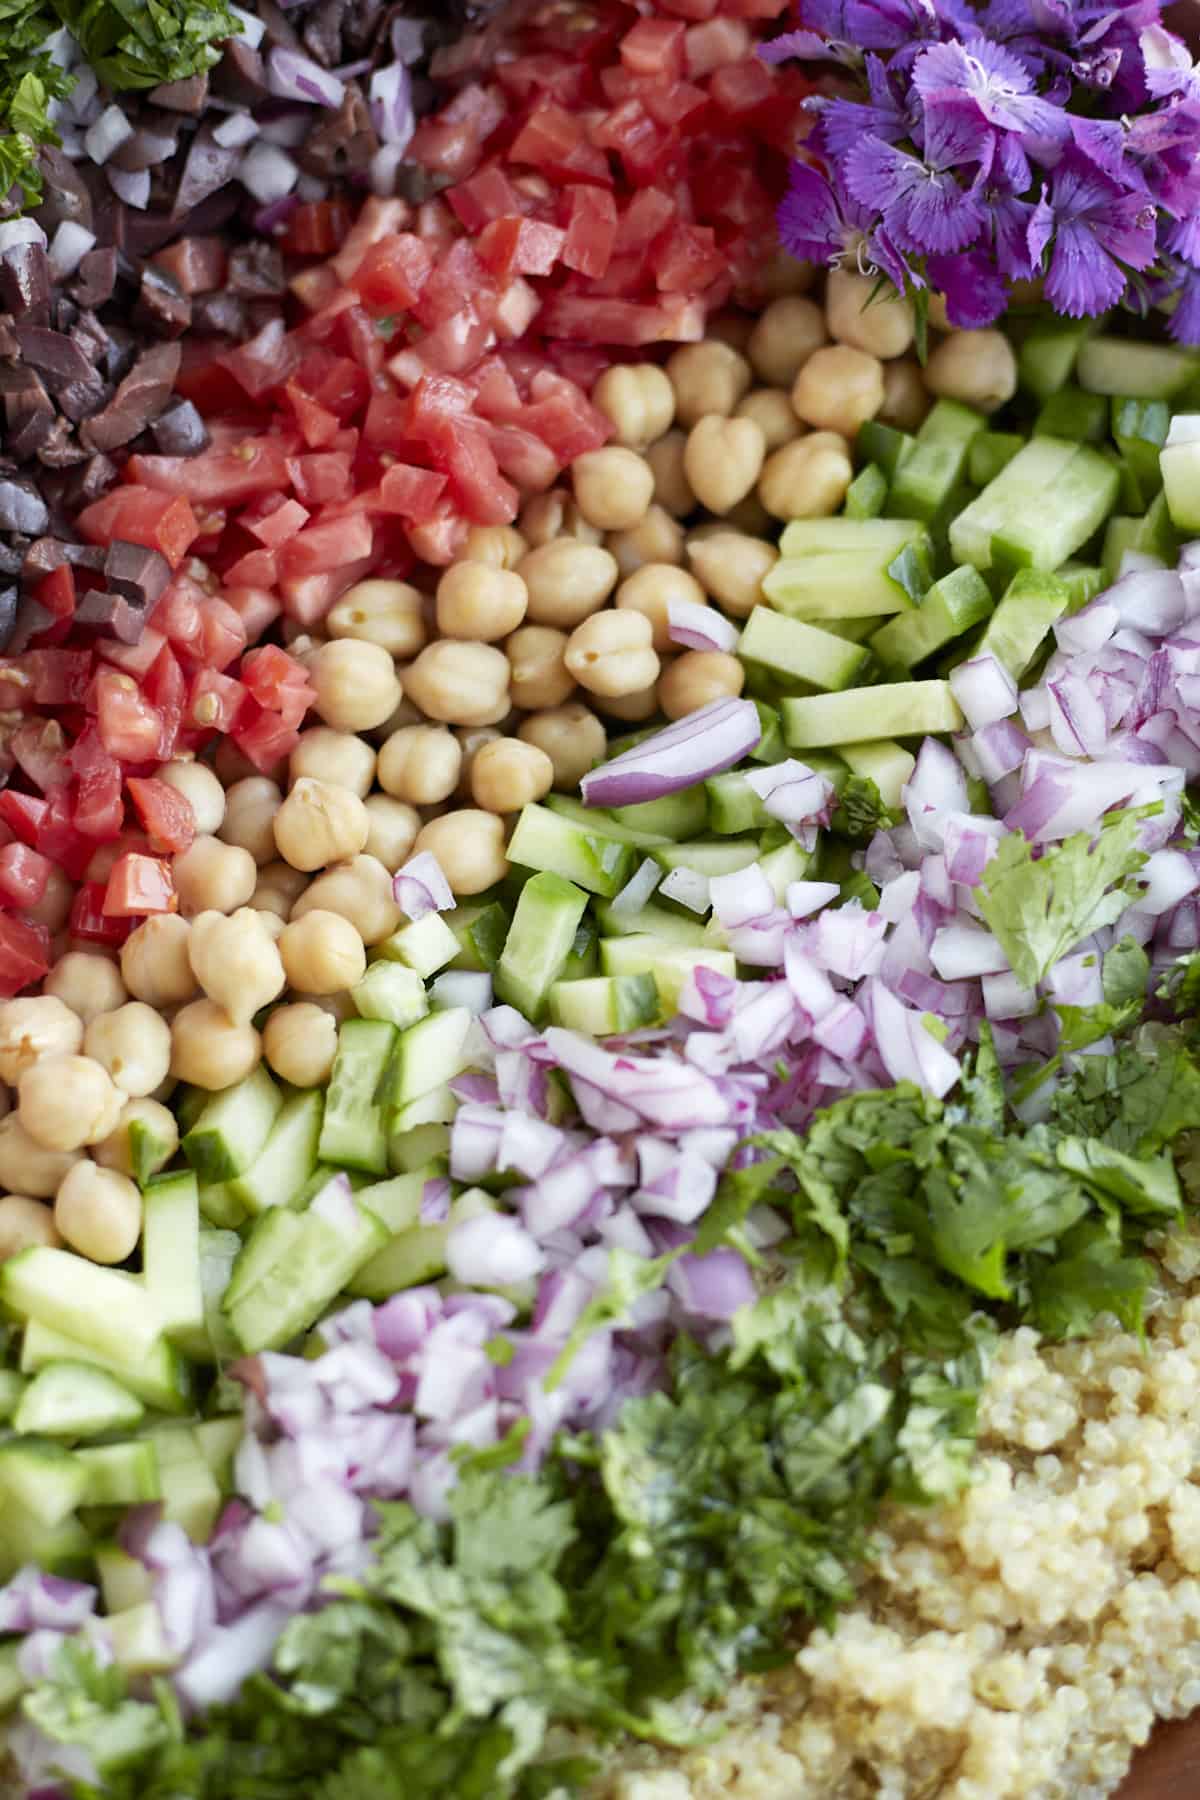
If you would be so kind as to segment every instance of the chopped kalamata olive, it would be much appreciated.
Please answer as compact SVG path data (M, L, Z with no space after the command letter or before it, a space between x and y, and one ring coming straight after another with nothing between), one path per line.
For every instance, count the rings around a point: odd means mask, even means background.
M49 520L48 510L33 481L7 474L0 476L0 529L37 536L45 530Z
M179 221L202 201L232 180L236 173L241 153L235 148L226 148L213 141L212 127L204 126L196 134L189 149L176 196L174 216Z
M167 161L176 151L178 140L177 131L166 132L154 131L141 127L121 143L108 159L106 166L125 173L139 173L156 167Z
M138 299L133 314L135 322L150 326L158 336L179 337L191 322L192 304L168 275L152 266L147 266L143 271Z
M37 243L20 243L0 255L0 309L9 313L20 323L37 324L49 317L50 288L49 266L45 252Z
M91 368L102 369L108 355L111 344L110 335L95 313L89 309L77 309L77 319L68 332L71 341L81 352Z
M12 376L12 386L3 385L6 430L5 439L8 452L18 463L30 460L49 435L54 425L55 410L47 390L35 371L26 366L4 373Z
M170 567L163 555L155 549L117 540L108 547L104 561L104 576L109 589L143 609L158 600L172 578Z
M104 409L82 424L79 438L86 448L99 451L110 451L131 441L162 412L170 397L180 363L181 347L175 343L156 345L141 353Z
M56 616L38 602L26 596L19 599L15 609L15 617L6 648L11 654L18 654L25 649L33 638L54 624Z
M71 427L90 414L94 407L90 402L90 392L69 383L58 396L65 416L56 417L52 427L37 451L38 461L48 468L55 469L70 468L86 459L87 453L77 442ZM68 403L72 409L70 414L65 413Z
M188 78L161 84L151 90L147 97L152 104L170 111L190 115L199 115L204 109L208 96L208 76L204 72Z
M18 590L13 586L0 586L0 649L8 650L16 623L19 601Z
M153 259L156 266L169 275L184 294L190 296L215 290L223 286L227 264L227 255L224 243L219 237L187 235L157 253Z
M296 32L280 7L275 4L275 0L259 0L256 10L257 16L266 27L267 37L270 43L294 50L300 50L300 41Z
M93 229L93 205L90 191L76 166L62 150L52 146L42 146L38 156L43 178L43 200L33 215L50 238L60 223L67 222L76 223L89 231Z
M220 62L213 72L213 85L222 98L235 104L251 108L259 105L267 97L268 89L265 67L260 53L242 39L234 38L226 42Z
M286 274L281 251L276 246L260 241L240 246L230 253L227 285L229 293L250 298L275 297L284 295L286 288Z
M96 373L84 352L68 335L45 327L18 323L14 330L24 359L46 377L53 393L53 381L85 381Z
M36 538L26 549L20 568L22 582L25 587L35 586L40 579L64 564L98 573L104 568L105 552L101 547L76 543L59 537L45 536Z
M180 400L168 408L152 423L151 430L156 448L160 453L168 455L194 455L207 448L210 441L209 433L200 414L190 401Z
M304 23L302 35L304 48L321 66L331 69L338 65L342 57L344 15L347 10L346 0L322 0L310 11Z
M121 642L132 644L139 641L145 627L146 615L145 608L119 594L89 588L79 600L74 615L76 625L96 627Z
M76 280L70 290L79 306L93 309L98 308L111 298L116 284L118 265L116 249L110 246L89 251L81 260Z
M342 101L336 111L326 113L322 121L298 149L297 154L301 166L306 172L324 180L332 180L366 168L379 147L379 140L372 124L369 110L357 83L348 81Z

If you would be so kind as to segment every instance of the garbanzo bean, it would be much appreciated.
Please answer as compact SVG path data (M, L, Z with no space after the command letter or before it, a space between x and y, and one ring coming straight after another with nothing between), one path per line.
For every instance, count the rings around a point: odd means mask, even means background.
M140 1001L132 1001L111 1012L100 1015L89 1023L84 1040L84 1053L100 1064L123 1095L140 1098L152 1094L168 1076L170 1061L170 1032L168 1024L155 1009ZM224 922L224 915L210 915Z
M212 1000L205 998L190 1002L176 1014L171 1024L172 1044L171 1073L177 1079L210 1091L219 1091L243 1079L252 1072L262 1058L260 1034L248 1023L234 1020Z
M349 789L303 776L296 782L274 817L274 836L280 855L296 870L313 871L358 852L366 842L368 823L363 801Z
M881 421L903 431L916 432L931 407L931 397L925 385L921 370L915 358L901 357L884 364L884 400L876 416Z
M613 424L617 444L642 451L671 427L675 414L675 394L670 380L663 370L652 364L615 366L605 371L592 389L591 401Z
M759 380L769 385L790 388L800 369L814 351L829 342L825 318L820 307L813 301L796 296L787 296L775 300L765 309L755 326L748 343L748 357Z
M82 1047L84 1032L83 1021L60 998L47 994L43 996L14 998L0 1003L0 1080L13 1087L25 1069L42 1056L77 1053Z
M208 909L231 912L248 901L257 883L257 867L251 854L240 846L227 845L216 837L196 836L189 848L173 858L174 879L181 913L187 918Z
M282 791L276 783L263 776L254 776L235 784L227 791L225 816L219 834L222 842L235 845L247 850L259 865L275 859L274 819L283 799Z
M706 592L727 611L738 617L745 617L763 600L761 581L778 560L778 549L762 539L730 530L722 529L707 536L693 535L688 541L687 550L690 565Z
M540 625L524 625L504 645L510 671L509 694L512 705L523 710L533 710L563 704L575 690L575 678L566 665L565 656L568 639L565 633L552 627Z
M86 1024L95 1014L114 1009L128 997L121 973L113 960L97 952L70 951L56 962L43 982L43 992L57 998Z
M844 439L834 432L815 431L785 446L766 461L758 489L759 499L775 518L785 520L831 516L840 507L853 476L853 463L849 448Z
M21 1124L17 1112L10 1112L0 1123L0 1188L38 1198L53 1198L66 1172L82 1157L78 1150L65 1152L48 1149L31 1137Z
M60 1054L41 1058L23 1071L17 1085L19 1122L31 1138L48 1150L71 1152L108 1136L116 1124L125 1098L101 1064L90 1056Z
M380 787L389 795L415 806L436 805L453 793L459 782L463 749L454 735L446 726L412 725L395 732L380 749L377 772Z
M471 528L463 546L462 557L468 561L487 564L498 569L516 569L530 548L522 533L514 527L507 526L475 526Z
M621 577L627 577L648 563L681 563L683 559L683 530L678 521L661 506L654 502L639 524L627 531L608 534L606 547L615 559Z
M0 1198L0 1263L26 1249L38 1246L60 1247L64 1241L55 1224L52 1209L42 1201L25 1195L7 1194Z
M75 895L75 885L58 865L52 865L48 871L46 885L41 896L25 908L25 917L43 926L53 935L59 932L67 925Z
M799 435L802 428L791 403L790 392L785 388L760 387L751 391L739 405L734 418L751 418L762 430L767 454L781 447Z
M807 292L812 287L815 277L815 271L812 265L795 258L781 248L777 248L757 272L758 284L763 292L772 299L788 294Z
M414 807L383 793L368 795L365 804L368 815L368 836L363 850L381 863L394 874L409 856L421 825L420 815Z
M654 478L653 501L675 518L684 518L696 509L697 501L687 479L684 462L688 434L680 428L674 428L646 450L646 460Z
M689 435L685 452L685 470L689 483L701 504L716 514L727 513L749 494L759 477L766 452L765 438L760 427L751 419L709 415L697 422Z
M577 505L586 520L600 531L628 530L643 518L654 495L654 474L645 459L632 450L616 445L582 453L570 466Z
M518 737L544 751L551 761L554 773L554 787L568 791L575 789L581 778L604 755L607 739L602 722L585 706L578 702L570 702L562 706L535 712L523 719L518 729Z
M574 497L565 490L556 488L546 493L532 496L521 511L519 522L521 534L532 549L567 536L589 544L602 543L603 533L585 519Z
M462 758L457 792L465 801L470 799L470 776L474 761L480 750L487 745L503 738L506 734L497 727L479 727L468 729L461 729L455 734L461 748Z
M54 1205L54 1223L65 1242L84 1257L101 1264L112 1265L125 1261L137 1246L142 1226L142 1199L137 1185L126 1175L86 1160L77 1163L63 1180Z
M675 391L677 420L688 429L708 414L731 415L752 383L752 369L746 357L726 343L710 340L679 347L669 359L665 368Z
M394 897L391 872L378 859L363 853L333 867L318 877L294 905L291 917L294 923L316 910L336 913L349 921L365 944L372 946L381 942L399 928L403 919Z
M657 682L628 694L618 696L598 697L596 703L607 716L618 719L623 723L642 723L659 713L659 683Z
M477 806L486 811L501 814L516 812L526 805L541 800L553 785L554 767L549 756L534 745L518 738L506 737L482 746L473 759L470 778L471 795Z
M326 1084L332 1069L337 1047L337 1023L328 1011L313 1003L297 1002L275 1008L266 1021L263 1032L264 1056L270 1067L281 1079L301 1088L314 1088Z
M594 614L572 633L565 650L564 661L572 676L588 691L605 698L617 698L639 692L656 681L660 667L659 658L652 646L653 630L649 618L642 612L627 608Z
M189 957L191 923L177 915L162 914L149 917L133 930L121 949L121 972L130 993L150 1006L163 1010L189 1000L198 990Z
M438 628L443 637L492 643L510 634L524 619L528 604L526 584L519 573L483 563L460 561L446 569L438 585L436 605Z
M229 917L217 912L202 913L193 921L189 949L190 962L196 978L207 997L223 1008L235 1022L246 1022L281 993L285 985L284 971L274 936L263 923L266 913L243 907Z
M315 690L315 709L326 724L343 731L368 730L386 720L402 697L403 692L391 653L379 644L348 638L326 642L308 660L308 671Z
M394 658L407 659L417 654L428 640L424 596L407 582L385 579L371 579L356 584L345 593L326 616L325 626L330 638L359 640L381 648Z
M510 711L509 686L509 663L504 653L493 645L459 640L445 640L429 645L406 670L407 692L428 718L455 725L486 725L498 722Z
M428 822L422 829L415 846L417 853L428 851L435 856L455 896L469 896L483 892L507 875L509 866L505 853L506 835L503 820L494 813L466 808Z
M944 398L953 399L989 414L1012 398L1017 386L1016 359L1007 337L997 329L969 331L954 331L931 352L925 371L925 383L930 392Z
M197 833L215 836L225 813L225 789L215 773L203 762L193 759L176 759L160 766L156 771L157 777L171 786L186 799L191 807Z
M728 652L690 650L678 656L664 671L658 683L658 696L661 709L668 719L679 719L715 701L740 695L744 685L744 669L738 657Z
M603 605L615 587L618 576L617 560L609 549L596 545L587 545L570 538L562 538L531 550L518 566L528 594L528 617L532 622L569 630Z
M143 1156L151 1141L158 1146L149 1161L148 1173L157 1173L171 1161L179 1145L178 1123L168 1107L151 1097L130 1098L123 1107L116 1127L108 1137L92 1148L92 1157L102 1166L131 1177L135 1172L131 1131L135 1125L140 1128L140 1139Z
M322 995L340 993L354 986L365 974L366 956L362 939L351 923L340 914L322 910L314 910L288 924L280 938L278 946L290 988L301 993Z
M914 334L913 314L910 307L890 286L880 295L878 278L846 269L835 269L826 276L825 309L829 330L834 339L884 360L904 355L912 346Z
M363 800L371 790L375 776L376 754L371 744L357 734L337 731L318 725L301 733L289 759L289 777L293 783L304 776L349 789Z
M792 392L792 403L800 419L816 429L835 431L852 440L861 425L877 413L883 401L883 366L878 358L845 345L832 345L816 351L799 371Z
M703 588L695 577L682 568L669 564L648 564L621 584L616 597L616 608L633 610L644 615L651 623L653 648L662 655L673 647L670 632L669 609L671 601L684 601L705 606L707 598Z

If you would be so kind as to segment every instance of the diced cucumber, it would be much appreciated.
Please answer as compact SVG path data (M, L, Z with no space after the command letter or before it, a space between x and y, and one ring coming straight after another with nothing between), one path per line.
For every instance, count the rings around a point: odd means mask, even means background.
M499 960L508 930L509 916L503 905L496 901L458 906L445 917L459 944L459 951L452 964L454 969L493 973Z
M1033 438L973 502L953 520L948 537L954 560L987 570L994 562L1052 570L1078 550L1103 523L1118 496L1119 476L1106 459L1093 449L1053 437Z
M670 841L669 835L660 832L646 831L620 823L610 813L600 808L589 808L574 796L551 792L543 802L547 808L593 834L611 837L616 841L648 849Z
M896 556L882 561L874 551L822 552L781 558L762 580L762 591L779 613L808 620L837 620L888 615L906 610L913 602L905 586L888 571L898 558L912 551L912 545L905 545Z
M695 840L652 852L653 858L664 871L686 869L710 877L733 873L748 866L757 859L758 845L753 838L719 838L710 840Z
M413 1100L391 1110L388 1121L389 1141L397 1135L403 1135L436 1123L447 1124L454 1120L458 1107L458 1101L447 1083Z
M855 440L855 460L861 463L874 463L880 468L886 478L890 481L903 457L911 448L915 440L910 435L876 420L868 420L860 427Z
M985 416L954 400L938 399L918 431L913 445L901 457L894 472L887 503L888 512L902 519L934 520L962 479L971 441L986 428Z
M1067 611L1075 612L1099 594L1107 583L1105 573L1100 566L1070 560L1062 565L1055 573L1057 578L1066 588L1070 597Z
M289 1253L301 1235L301 1215L284 1208L273 1208L259 1217L249 1231L237 1256L224 1292L222 1304L227 1315L242 1297L249 1292Z
M761 798L742 772L734 770L706 779L705 786L708 797L708 812L711 829L722 835L733 835L764 829L772 822Z
M167 1641L158 1605L151 1601L108 1616L104 1624L115 1663L128 1674L136 1676L163 1674L176 1667L179 1659Z
M277 1218L286 1218L299 1228L277 1258L261 1270L253 1284L246 1283L234 1301L227 1300L227 1311L235 1333L246 1353L281 1348L313 1324L359 1270L387 1241L386 1227L366 1209L353 1200L348 1203L353 1222L337 1226L315 1211L299 1215L277 1209L263 1216L259 1227Z
M389 1167L397 1174L413 1173L434 1159L447 1157L449 1150L449 1132L444 1124L431 1124L399 1135L393 1134L389 1143Z
M595 920L589 911L580 921L575 933L571 948L561 972L561 979L583 979L593 974L598 962L598 929Z
M399 929L376 947L375 954L380 959L401 962L426 979L454 961L460 950L459 940L441 913L431 912Z
M176 1150L177 1142L174 1132L170 1135L143 1118L135 1116L128 1122L127 1133L132 1176L141 1185L169 1164Z
M190 1171L157 1176L143 1189L143 1279L161 1315L166 1336L188 1338L204 1328L204 1309L200 1267L200 1211L196 1176Z
M1113 439L1137 482L1143 509L1159 489L1162 480L1159 454L1166 442L1171 418L1170 407L1165 400L1140 397L1113 397L1110 403L1111 430Z
M705 829L707 815L705 795L701 784L695 784L657 799L611 809L610 816L615 824L642 834L656 835L675 841L694 836Z
M233 1459L244 1434L244 1422L240 1416L222 1416L196 1422L191 1429L200 1455L212 1473L222 1491L227 1491L231 1484Z
M782 615L764 606L755 606L747 621L740 642L740 656L768 667L775 674L827 692L847 688L863 672L871 657L868 651L798 619Z
M235 1192L232 1182L201 1183L199 1188L199 1203L201 1214L208 1223L220 1229L236 1230L246 1219L246 1208Z
M601 946L601 965L606 975L615 977L648 974L654 978L664 1015L669 1016L676 1012L680 992L689 973L696 967L707 967L732 976L736 974L736 959L732 953L721 949L685 946L646 936L603 939Z
M153 1576L145 1564L114 1543L107 1543L96 1546L95 1559L105 1613L112 1614L140 1604L152 1598L153 1588Z
M1084 343L1078 357L1077 376L1080 387L1094 394L1153 399L1169 399L1183 390L1200 372L1200 360L1193 351L1173 346L1131 339L1096 336Z
M1061 388L1070 380L1091 325L1088 321L1078 322L1057 318L1034 326L1022 340L1018 353L1018 378L1020 386L1041 401Z
M162 1498L163 1489L154 1442L148 1437L131 1441L84 1447L75 1453L85 1473L85 1486L82 1503L89 1506L121 1506L156 1501Z
M845 517L857 520L877 517L882 513L888 490L888 480L882 468L876 463L868 463L858 473L847 490L844 502Z
M754 703L757 711L762 735L758 744L749 754L749 760L762 764L772 764L786 758L786 749L783 743L778 711L763 700L756 699Z
M15 1370L0 1370L0 1421L11 1421L19 1405L27 1384L21 1375Z
M75 1454L52 1440L25 1438L0 1444L0 1511L9 1504L30 1513L51 1527L61 1524L76 1508L83 1498L87 1483L84 1467Z
M531 877L523 887L495 975L496 999L516 1008L527 1020L538 1023L544 1011L552 985L560 978L588 903L588 893L556 873L544 870Z
M630 1031L655 1022L659 1016L660 1004L657 984L653 975L648 972L630 975L597 977L581 981L556 983L550 994L550 1017L556 1025L598 1036Z
M446 1272L446 1245L450 1230L458 1224L496 1209L496 1202L481 1189L469 1189L452 1202L448 1222L434 1225L417 1225L394 1236L359 1269L348 1284L348 1291L358 1297L381 1301L404 1289L438 1279Z
M11 1640L0 1646L0 1717L9 1713L30 1685L22 1672L19 1661L20 1641Z
M1160 453L1160 464L1164 495L1172 524L1178 531L1191 532L1200 529L1200 414L1178 414L1171 421L1164 447Z
M1069 610L1070 594L1064 583L1054 574L1023 569L1014 576L991 618L976 651L977 655L992 654L1018 680L1032 663L1043 640L1055 622Z
M92 1536L77 1518L70 1516L52 1526L38 1513L10 1504L0 1512L0 1579L7 1580L22 1567L33 1564L48 1572L83 1578L91 1571Z
M506 851L510 861L526 869L555 873L592 893L612 898L627 881L634 867L633 848L580 826L536 803L524 806Z
M442 1012L430 1014L397 1037L381 1091L385 1108L401 1108L443 1087L466 1067L466 1050L473 1017L466 1008L453 1008ZM386 1160L377 1172L386 1173Z
M604 937L652 936L682 947L699 947L708 942L704 925L675 911L651 904L631 913L617 912L609 905L597 906L597 919Z
M1071 386L1065 386L1045 401L1034 423L1034 436L1049 436L1095 444L1103 443L1108 435L1108 404L1105 397Z
M990 483L1023 447L1026 440L1021 434L984 431L977 435L970 444L967 460L967 475L972 487L983 488Z
M260 1152L281 1105L282 1094L261 1062L248 1077L212 1097L182 1141L184 1155L203 1183L227 1183L248 1168Z
M112 1376L86 1363L64 1361L47 1364L34 1378L24 1391L13 1421L15 1430L22 1435L71 1438L96 1436L109 1431L128 1430L139 1424L145 1412L142 1402Z
M825 553L859 553L876 565L886 564L908 544L924 542L927 535L924 523L917 518L904 519L896 516L863 520L850 519L843 514L819 518L795 520L786 526L780 540L781 555L789 558Z
M221 1508L223 1496L216 1478L200 1448L193 1430L185 1425L158 1428L147 1438L157 1454L164 1519L181 1526L194 1543L204 1544L210 1536Z
M893 741L874 741L844 744L839 753L854 774L874 782L884 805L893 811L902 805L902 790L911 777L915 766L915 758L911 752Z
M38 1321L94 1347L101 1355L122 1363L148 1356L162 1333L162 1319L154 1299L137 1280L115 1270L92 1263L68 1251L39 1244L8 1258L0 1268L0 1298L8 1309L22 1319Z
M868 719L881 736L918 736L960 730L964 720L947 680L924 680L873 688L849 690L841 694L809 696L786 700L782 707L785 736L793 749L834 747L861 742L864 721Z
M175 1090L171 1102L181 1136L187 1134L213 1096L210 1091L193 1086L182 1085Z
M321 1161L379 1175L387 1172L387 1142L383 1107L379 1098L385 1074L399 1038L395 1027L385 1021L360 1019L345 1021L339 1029L337 1050L326 1096L317 1153ZM424 1020L409 1029L418 1030L430 1021Z
M358 1199L394 1234L411 1228L419 1223L423 1192L427 1182L445 1176L447 1172L446 1160L442 1158L406 1173L371 1185L359 1192Z
M787 888L792 882L803 880L808 872L812 861L811 853L803 848L798 841L789 836L782 842L770 849L764 850L758 859L759 866L768 879L778 903L784 903Z
M317 1166L326 1099L319 1089L294 1093L283 1104L262 1151L250 1169L232 1184L233 1193L252 1215L276 1205L295 1206ZM374 966L412 975L397 964L381 964Z
M871 647L885 667L912 669L987 617L994 607L990 590L978 571L969 565L962 565L932 585L917 608L892 618L871 637Z
M387 1022L401 1029L423 1017L428 1009L424 979L417 971L400 962L378 959L368 967L363 978L351 991L351 999L360 1018Z
M168 1413L185 1413L191 1406L191 1374L188 1364L175 1347L159 1336L147 1352L112 1359L88 1345L36 1320L29 1321L22 1336L21 1371L30 1376L56 1361L83 1362L108 1374L148 1406Z

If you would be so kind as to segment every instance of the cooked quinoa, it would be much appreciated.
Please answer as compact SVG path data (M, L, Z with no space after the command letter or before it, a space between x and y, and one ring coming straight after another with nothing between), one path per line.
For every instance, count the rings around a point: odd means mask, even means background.
M1081 1342L1050 1346L1023 1328L1000 1342L983 1399L976 1477L955 1503L927 1511L893 1509L879 1531L879 1555L854 1609L843 1613L832 1631L815 1631L786 1672L736 1686L721 1716L727 1730L717 1743L679 1756L635 1748L600 1791L605 1800L1097 1800L1114 1792L1158 1718L1180 1717L1200 1705L1200 1237L1179 1234L1162 1245L1163 1284L1150 1303L1145 1346L1114 1325Z

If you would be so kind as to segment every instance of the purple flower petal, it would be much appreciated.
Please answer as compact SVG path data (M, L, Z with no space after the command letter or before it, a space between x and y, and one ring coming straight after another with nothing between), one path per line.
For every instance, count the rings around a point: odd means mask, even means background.
M1073 318L1098 315L1120 300L1126 285L1126 274L1105 251L1086 222L1068 221L1057 230L1045 287L1045 296L1055 311Z
M1004 312L1008 297L1006 283L987 254L979 250L957 255L931 257L926 265L930 281L945 294L949 323L960 329L978 329L991 324Z
M975 240L986 219L981 202L963 189L950 171L936 168L868 134L854 148L845 161L844 174L851 194L865 206L873 196L890 233L901 247L935 253L964 249Z

